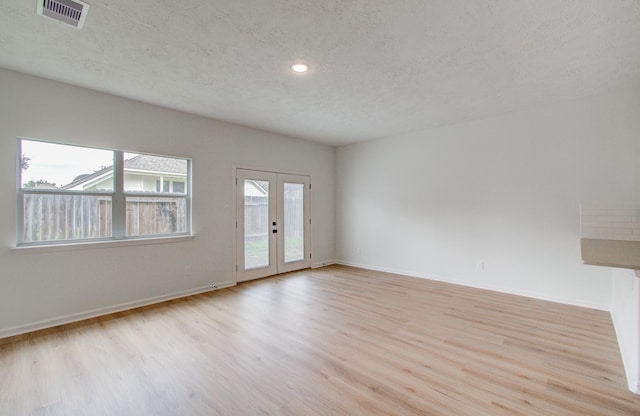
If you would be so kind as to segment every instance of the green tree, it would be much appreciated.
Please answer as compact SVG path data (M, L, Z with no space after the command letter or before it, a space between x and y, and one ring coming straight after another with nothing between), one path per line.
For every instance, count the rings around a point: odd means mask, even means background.
M42 179L35 180L35 182L33 179L23 184L24 189L25 188L56 188L57 186L56 184Z

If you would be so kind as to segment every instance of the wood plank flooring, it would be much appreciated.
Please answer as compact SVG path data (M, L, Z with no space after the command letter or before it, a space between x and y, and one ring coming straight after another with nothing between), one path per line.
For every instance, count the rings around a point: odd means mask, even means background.
M0 346L0 415L462 415L640 415L640 397L628 391L609 313L424 280L340 266L331 266L254 281L231 288L33 333Z

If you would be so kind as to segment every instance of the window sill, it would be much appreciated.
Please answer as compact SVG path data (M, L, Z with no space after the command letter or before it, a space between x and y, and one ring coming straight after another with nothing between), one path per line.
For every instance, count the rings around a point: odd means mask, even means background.
M195 235L180 235L182 236L159 237L155 238L153 237L147 238L129 239L87 242L54 244L46 245L20 246L11 249L12 253L22 255L26 254L51 253L69 251L97 249L108 248L147 245L155 244L176 243L190 241L194 239Z

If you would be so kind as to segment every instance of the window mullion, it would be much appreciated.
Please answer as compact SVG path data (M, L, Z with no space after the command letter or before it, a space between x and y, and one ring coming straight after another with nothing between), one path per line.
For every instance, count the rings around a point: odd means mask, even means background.
M114 151L114 193L112 203L112 236L116 239L121 239L125 237L126 233L126 199L124 193L124 152L120 151Z

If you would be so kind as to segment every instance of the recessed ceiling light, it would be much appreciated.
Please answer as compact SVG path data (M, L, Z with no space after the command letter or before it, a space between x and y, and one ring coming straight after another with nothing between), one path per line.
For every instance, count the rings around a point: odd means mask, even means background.
M309 71L310 68L309 65L302 63L296 63L291 66L291 69L295 72L299 73L303 73Z

